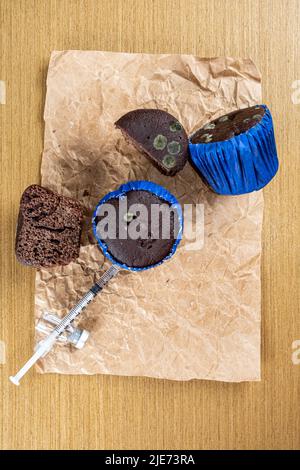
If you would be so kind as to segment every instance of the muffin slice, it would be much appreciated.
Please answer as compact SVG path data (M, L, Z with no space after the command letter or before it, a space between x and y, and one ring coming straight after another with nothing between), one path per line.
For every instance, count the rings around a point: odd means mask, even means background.
M56 265L65 265L76 259L79 254L81 232L83 216L83 209L79 202L71 198L59 195L49 190L38 185L31 185L24 192L21 199L18 220L15 250L18 261L23 264L36 267L50 267Z
M138 150L142 151L161 172L166 175L173 176L184 167L188 157L188 138L186 133L182 126L174 116L164 111L156 109L137 109L126 114L116 121L115 126L121 130L125 137L135 145Z

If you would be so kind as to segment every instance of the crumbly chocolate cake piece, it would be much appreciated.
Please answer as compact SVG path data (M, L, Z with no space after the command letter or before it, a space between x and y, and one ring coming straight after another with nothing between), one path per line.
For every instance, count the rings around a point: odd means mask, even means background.
M187 160L188 154L188 138L186 133L182 126L174 116L162 110L154 109L137 109L126 114L119 119L115 124L130 141L149 158L162 173L170 176L174 175L183 168Z
M265 113L264 106L258 105L229 113L214 120L206 124L191 137L190 140L192 144L202 143L204 144L221 141L224 141L247 131L261 121Z
M56 194L49 190L38 185L31 185L24 192L21 198L17 229L15 250L18 261L23 264L38 267L50 267L56 265L66 265L78 257L80 245L81 225L83 218L83 209L79 202L70 198Z
M130 267L145 267L157 264L165 258L170 253L177 238L179 227L177 212L171 209L170 204L152 193L144 190L133 190L126 193L127 201L123 198L113 198L105 202L115 209L111 211L98 214L95 220L97 227L97 233L100 239L106 244L108 251L117 261ZM142 210L138 210L137 204L142 205ZM162 214L157 218L158 211ZM138 236L134 235L138 232Z

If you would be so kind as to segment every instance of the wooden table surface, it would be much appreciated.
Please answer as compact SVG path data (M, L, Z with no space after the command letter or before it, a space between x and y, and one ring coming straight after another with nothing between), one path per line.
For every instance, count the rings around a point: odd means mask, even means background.
M6 347L6 363L1 366L1 449L245 449L300 448L300 365L292 362L292 343L300 338L299 287L300 111L300 0L109 0L105 1L47 0L0 0L1 35L0 78L6 84L6 104L0 104L1 142L1 290L0 339ZM190 53L205 57L228 55L253 58L262 72L264 102L271 107L276 126L277 141L281 167L276 179L264 190L265 200L262 271L262 382L231 384L200 381L181 383L141 378L102 376L67 376L30 374L19 389L8 382L8 377L31 355L33 346L34 271L17 264L14 255L14 232L20 194L27 185L38 181L43 141L43 113L47 67L51 50L64 49L108 50L112 51Z

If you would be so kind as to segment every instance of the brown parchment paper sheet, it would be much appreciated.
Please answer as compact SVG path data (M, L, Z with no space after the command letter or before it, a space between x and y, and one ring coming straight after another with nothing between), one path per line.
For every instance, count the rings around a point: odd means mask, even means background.
M36 322L46 310L63 316L109 265L96 245L91 232L90 222L93 209L100 198L128 180L147 179L165 186L183 203L204 204L204 247L190 251L190 242L184 239L174 257L160 267L140 273L121 272L85 311L79 319L80 326L89 330L91 335L85 347L80 351L65 345L57 345L38 365L38 371L68 374L107 374L147 376L185 381L194 378L227 381L260 380L260 267L263 202L262 192L236 197L223 197L210 192L189 164L175 177L163 176L123 138L120 132L114 128L114 122L123 114L136 108L162 108L177 117L189 134L209 120L232 110L261 102L260 74L251 60L230 58L203 59L189 55L161 55L74 51L52 52L48 73L45 112L45 139L41 171L43 185L62 194L77 198L88 208L79 260L67 266L40 270L36 276Z

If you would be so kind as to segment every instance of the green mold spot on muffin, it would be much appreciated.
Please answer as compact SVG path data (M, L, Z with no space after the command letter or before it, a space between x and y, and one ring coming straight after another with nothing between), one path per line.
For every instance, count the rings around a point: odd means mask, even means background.
M201 136L201 140L204 140L205 143L208 143L212 141L213 135L208 133L206 133Z
M168 155L165 155L162 161L163 165L168 169L169 169L173 168L176 164L176 158L172 155L166 154Z
M216 126L216 124L214 123L208 123L202 127L204 128L202 129L207 130L214 129Z
M163 135L160 134L156 136L153 142L153 145L156 150L162 150L166 147L167 143L167 138Z
M224 115L226 116L221 116L218 120L218 122L225 122L229 120L229 119L228 115Z
M168 149L169 154L173 155L177 155L181 151L181 147L180 143L179 143L175 141L170 141L167 146L167 151Z
M170 123L170 127L169 127L172 132L177 132L182 130L182 128L181 124L177 121L173 121Z
M130 223L133 219L134 221L135 216L136 215L131 212L127 212L124 216L124 221L128 223Z

